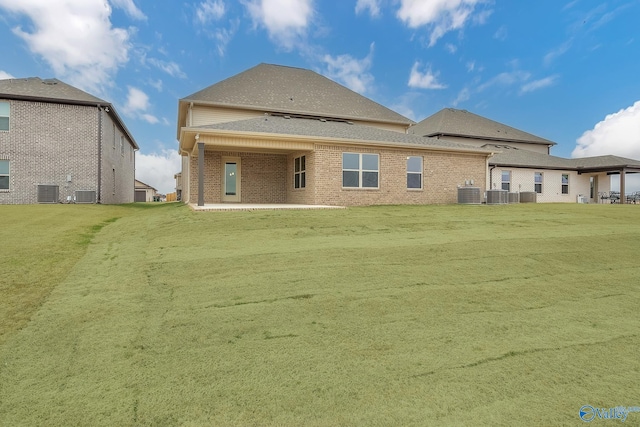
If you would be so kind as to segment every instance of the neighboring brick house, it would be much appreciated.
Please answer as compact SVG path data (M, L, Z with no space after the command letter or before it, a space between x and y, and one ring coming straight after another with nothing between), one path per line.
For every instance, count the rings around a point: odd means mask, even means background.
M135 202L153 202L157 194L157 189L139 180L135 180Z
M484 190L487 172L487 160L494 150L447 141L406 134L413 121L310 70L266 64L259 65L179 100L177 136L182 157L182 200L187 203L202 205L229 202L254 203L287 203L321 205L343 205L456 203L457 187L473 180Z
M65 203L129 203L134 201L135 152L139 147L111 104L56 79L25 78L0 80L0 204Z
M415 135L446 140L488 149L496 152L488 161L489 171L485 185L487 189L503 189L512 192L536 192L537 202L567 202L574 203L578 201L596 203L606 200L601 197L608 194L611 188L610 175L620 174L621 193L625 195L625 173L640 173L640 161L614 156L603 156L569 159L549 155L551 149L556 143L463 110L446 108L427 118L410 128L409 132Z

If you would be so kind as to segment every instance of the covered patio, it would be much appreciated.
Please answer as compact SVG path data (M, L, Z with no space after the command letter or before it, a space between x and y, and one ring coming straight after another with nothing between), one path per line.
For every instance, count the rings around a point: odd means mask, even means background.
M640 173L640 161L609 155L606 156L601 156L573 159L572 160L578 164L577 169L579 175L583 174L598 173L605 173L610 176L613 175L620 175L620 187L617 199L617 203L623 204L631 202L626 191L626 174ZM598 194L601 200L611 200L612 194L614 197L616 192L612 191L605 196Z

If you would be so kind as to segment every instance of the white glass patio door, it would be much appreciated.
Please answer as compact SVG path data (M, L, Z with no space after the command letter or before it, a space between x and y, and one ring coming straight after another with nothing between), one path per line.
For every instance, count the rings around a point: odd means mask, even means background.
M240 158L222 158L222 202L241 202L241 169Z

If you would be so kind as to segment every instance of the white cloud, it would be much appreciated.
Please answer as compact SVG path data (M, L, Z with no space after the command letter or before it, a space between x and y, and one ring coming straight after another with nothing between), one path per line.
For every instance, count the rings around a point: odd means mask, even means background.
M220 19L224 16L226 9L224 1L220 0L206 0L198 5L196 12L196 17L199 22L204 25L205 24L212 21L216 21Z
M570 39L554 49L550 51L545 55L543 60L545 65L548 66L559 57L563 55L571 48L573 42L574 41Z
M631 106L627 108L606 116L605 119L596 124L593 129L584 132L581 137L577 139L577 144L572 153L572 157L585 157L611 154L636 159L640 159L640 101L637 101Z
M156 79L158 80L150 80L149 79L148 84L154 88L159 92L162 92L163 88L163 81L160 79Z
M15 77L12 75L2 70L0 70L0 80L10 79L14 79Z
M463 88L459 93L456 98L451 104L455 107L464 102L470 99L471 93L469 89L467 88Z
M448 86L442 84L437 81L438 73L433 73L430 66L427 66L424 72L419 71L420 66L420 62L415 62L411 70L409 79L408 86L413 88L430 89L443 89Z
M503 41L507 38L508 34L508 30L506 26L504 25L503 25L494 33L493 37L498 40Z
M285 49L290 50L296 45L301 37L305 37L314 12L313 5L313 0L242 0L250 15L256 27L261 26L265 27L271 39Z
M371 17L376 17L380 16L380 0L357 0L355 10L356 14L364 13L367 9Z
M330 55L324 55L323 60L327 65L327 69L325 74L329 77L342 83L353 91L363 94L371 91L374 78L369 72L372 64L374 48L374 43L371 43L369 53L365 58L358 60L347 54L341 55L334 57Z
M526 81L531 77L530 73L524 71L518 70L513 70L515 71L501 73L484 83L477 87L477 91L480 92L494 86L511 86L517 84L522 83Z
M148 18L142 12L135 4L132 0L110 0L114 7L125 10L126 13L131 17L135 19L141 20L145 20Z
M146 111L149 107L149 97L141 90L134 87L128 86L128 92L127 101L123 111L126 113L133 113Z
M135 178L156 188L160 193L165 194L170 193L175 191L175 183L174 174L181 172L181 157L176 150L165 149L158 153L144 154L140 151L136 153L136 167Z
M137 117L151 124L155 124L159 122L158 118L148 113L150 106L148 94L139 89L134 87L128 86L128 94L126 103L123 109L124 114L131 117Z
M484 0L400 0L401 6L397 13L397 17L411 28L418 28L426 25L430 30L430 37L429 46L433 46L446 32L462 29L473 15L476 5L484 2ZM489 15L489 11L484 11L477 14L475 18L476 22L480 24L485 22Z
M180 65L172 61L165 61L153 58L148 59L143 60L168 74L173 77L186 78L186 74L181 70Z
M522 94L535 91L547 87L552 86L557 80L559 76L555 75L527 83L522 86L520 92Z
M18 16L25 16L31 21L28 25L14 27L13 32L25 41L31 52L42 57L52 68L56 76L76 86L93 93L101 94L105 86L110 86L112 76L128 59L130 31L122 28L113 28L110 20L111 8L105 0L0 0L0 7ZM122 1L117 4L127 3Z
M151 124L155 124L159 123L159 119L156 117L150 114L145 113L141 115L141 118Z

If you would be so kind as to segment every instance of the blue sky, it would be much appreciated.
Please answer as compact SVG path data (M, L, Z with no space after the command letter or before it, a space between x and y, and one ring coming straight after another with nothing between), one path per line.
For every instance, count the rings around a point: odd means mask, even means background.
M0 36L4 42L0 63L0 78L27 77L58 78L113 103L141 147L137 160L137 177L164 192L174 191L173 174L180 169L177 152L176 125L178 99L263 62L312 69L418 122L445 107L464 109L559 143L551 153L563 157L615 154L640 160L640 0L541 0L530 2L499 0L183 0L0 0Z

